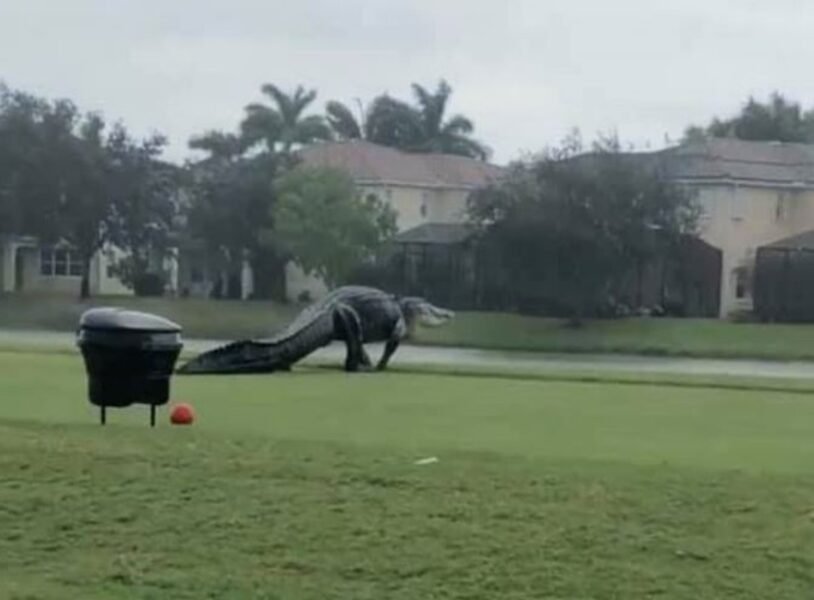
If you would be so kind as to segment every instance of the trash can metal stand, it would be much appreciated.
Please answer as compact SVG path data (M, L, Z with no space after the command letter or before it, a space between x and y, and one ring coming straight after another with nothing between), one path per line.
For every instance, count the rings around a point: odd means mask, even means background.
M150 424L155 425L156 407L166 404L169 400L170 382L174 367L183 345L181 339L181 327L169 320L152 314L115 308L95 308L87 311L81 316L77 337L77 344L82 352L88 377L88 400L100 409L100 422L105 425L108 407L125 407L135 404L148 404L150 408Z

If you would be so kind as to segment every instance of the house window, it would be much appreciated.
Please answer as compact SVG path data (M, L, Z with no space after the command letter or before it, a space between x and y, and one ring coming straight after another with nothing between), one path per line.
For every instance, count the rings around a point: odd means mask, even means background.
M422 194L422 202L420 208L420 213L422 217L426 218L428 211L428 206L430 198L430 193L425 190Z
M746 298L750 295L750 290L749 273L747 267L739 267L734 270L733 275L735 282L735 295L738 300Z
M786 192L779 192L777 196L775 211L775 221L782 221L787 218L788 208L788 200Z
M81 277L83 273L82 264L76 253L64 248L42 248L40 252L40 275L48 277Z

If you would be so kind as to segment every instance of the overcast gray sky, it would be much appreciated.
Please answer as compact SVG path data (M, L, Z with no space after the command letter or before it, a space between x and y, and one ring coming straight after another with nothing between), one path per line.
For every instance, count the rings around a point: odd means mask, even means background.
M443 76L454 86L452 109L474 118L477 136L494 149L496 161L503 162L558 141L575 126L587 137L610 130L639 147L661 147L666 136L679 137L685 125L735 111L749 94L764 96L777 89L809 106L814 104L814 43L814 3L792 0L567 0L392 0L0 0L0 78L10 86L50 97L70 97L84 109L101 110L109 119L121 119L139 135L156 129L170 137L169 158L180 160L189 154L185 145L190 135L212 128L234 129L244 105L261 99L258 86L267 81L292 89L298 82L319 89L318 110L327 99L367 100L382 91L408 98L410 82L432 85Z

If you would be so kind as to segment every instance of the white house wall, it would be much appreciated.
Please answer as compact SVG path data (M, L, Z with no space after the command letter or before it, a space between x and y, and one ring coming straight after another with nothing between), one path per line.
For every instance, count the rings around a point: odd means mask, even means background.
M286 288L287 296L290 301L298 301L303 295L307 295L311 299L316 299L326 294L328 289L323 280L317 277L311 275L307 275L297 264L290 262L286 267Z
M81 278L76 276L42 276L40 270L40 251L38 247L24 247L19 249L18 260L23 260L23 291L47 294L78 295L80 291Z
M113 262L107 257L109 252L114 260L119 260L126 256L125 252L115 247L111 247L102 252L97 254L91 262L90 283L92 293L100 295L132 295L133 291L122 284L119 278L108 274L108 266Z
M23 260L22 275L22 291L27 292L63 295L79 295L82 277L67 275L42 276L41 271L41 257L39 247L30 243L22 244L7 242L0 249L0 291L7 292L16 291L15 253L18 260ZM124 286L118 278L109 276L107 267L109 263L106 256L100 253L91 260L90 273L90 290L93 295L132 295L133 291Z

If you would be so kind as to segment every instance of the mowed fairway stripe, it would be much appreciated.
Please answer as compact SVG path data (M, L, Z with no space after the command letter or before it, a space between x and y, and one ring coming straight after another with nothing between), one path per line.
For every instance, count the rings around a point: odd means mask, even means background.
M592 384L399 374L356 374L317 370L261 376L221 377L174 377L172 394L176 400L193 403L197 413L196 431L261 436L273 439L343 442L416 453L418 458L458 450L582 460L622 461L637 464L665 463L715 469L743 469L753 471L808 472L814 457L814 397L792 394L609 384ZM6 422L30 420L62 424L94 424L97 412L85 400L85 376L79 355L0 354L0 418ZM110 413L110 434L122 425L147 428L147 408L138 406ZM160 427L170 427L162 410Z

